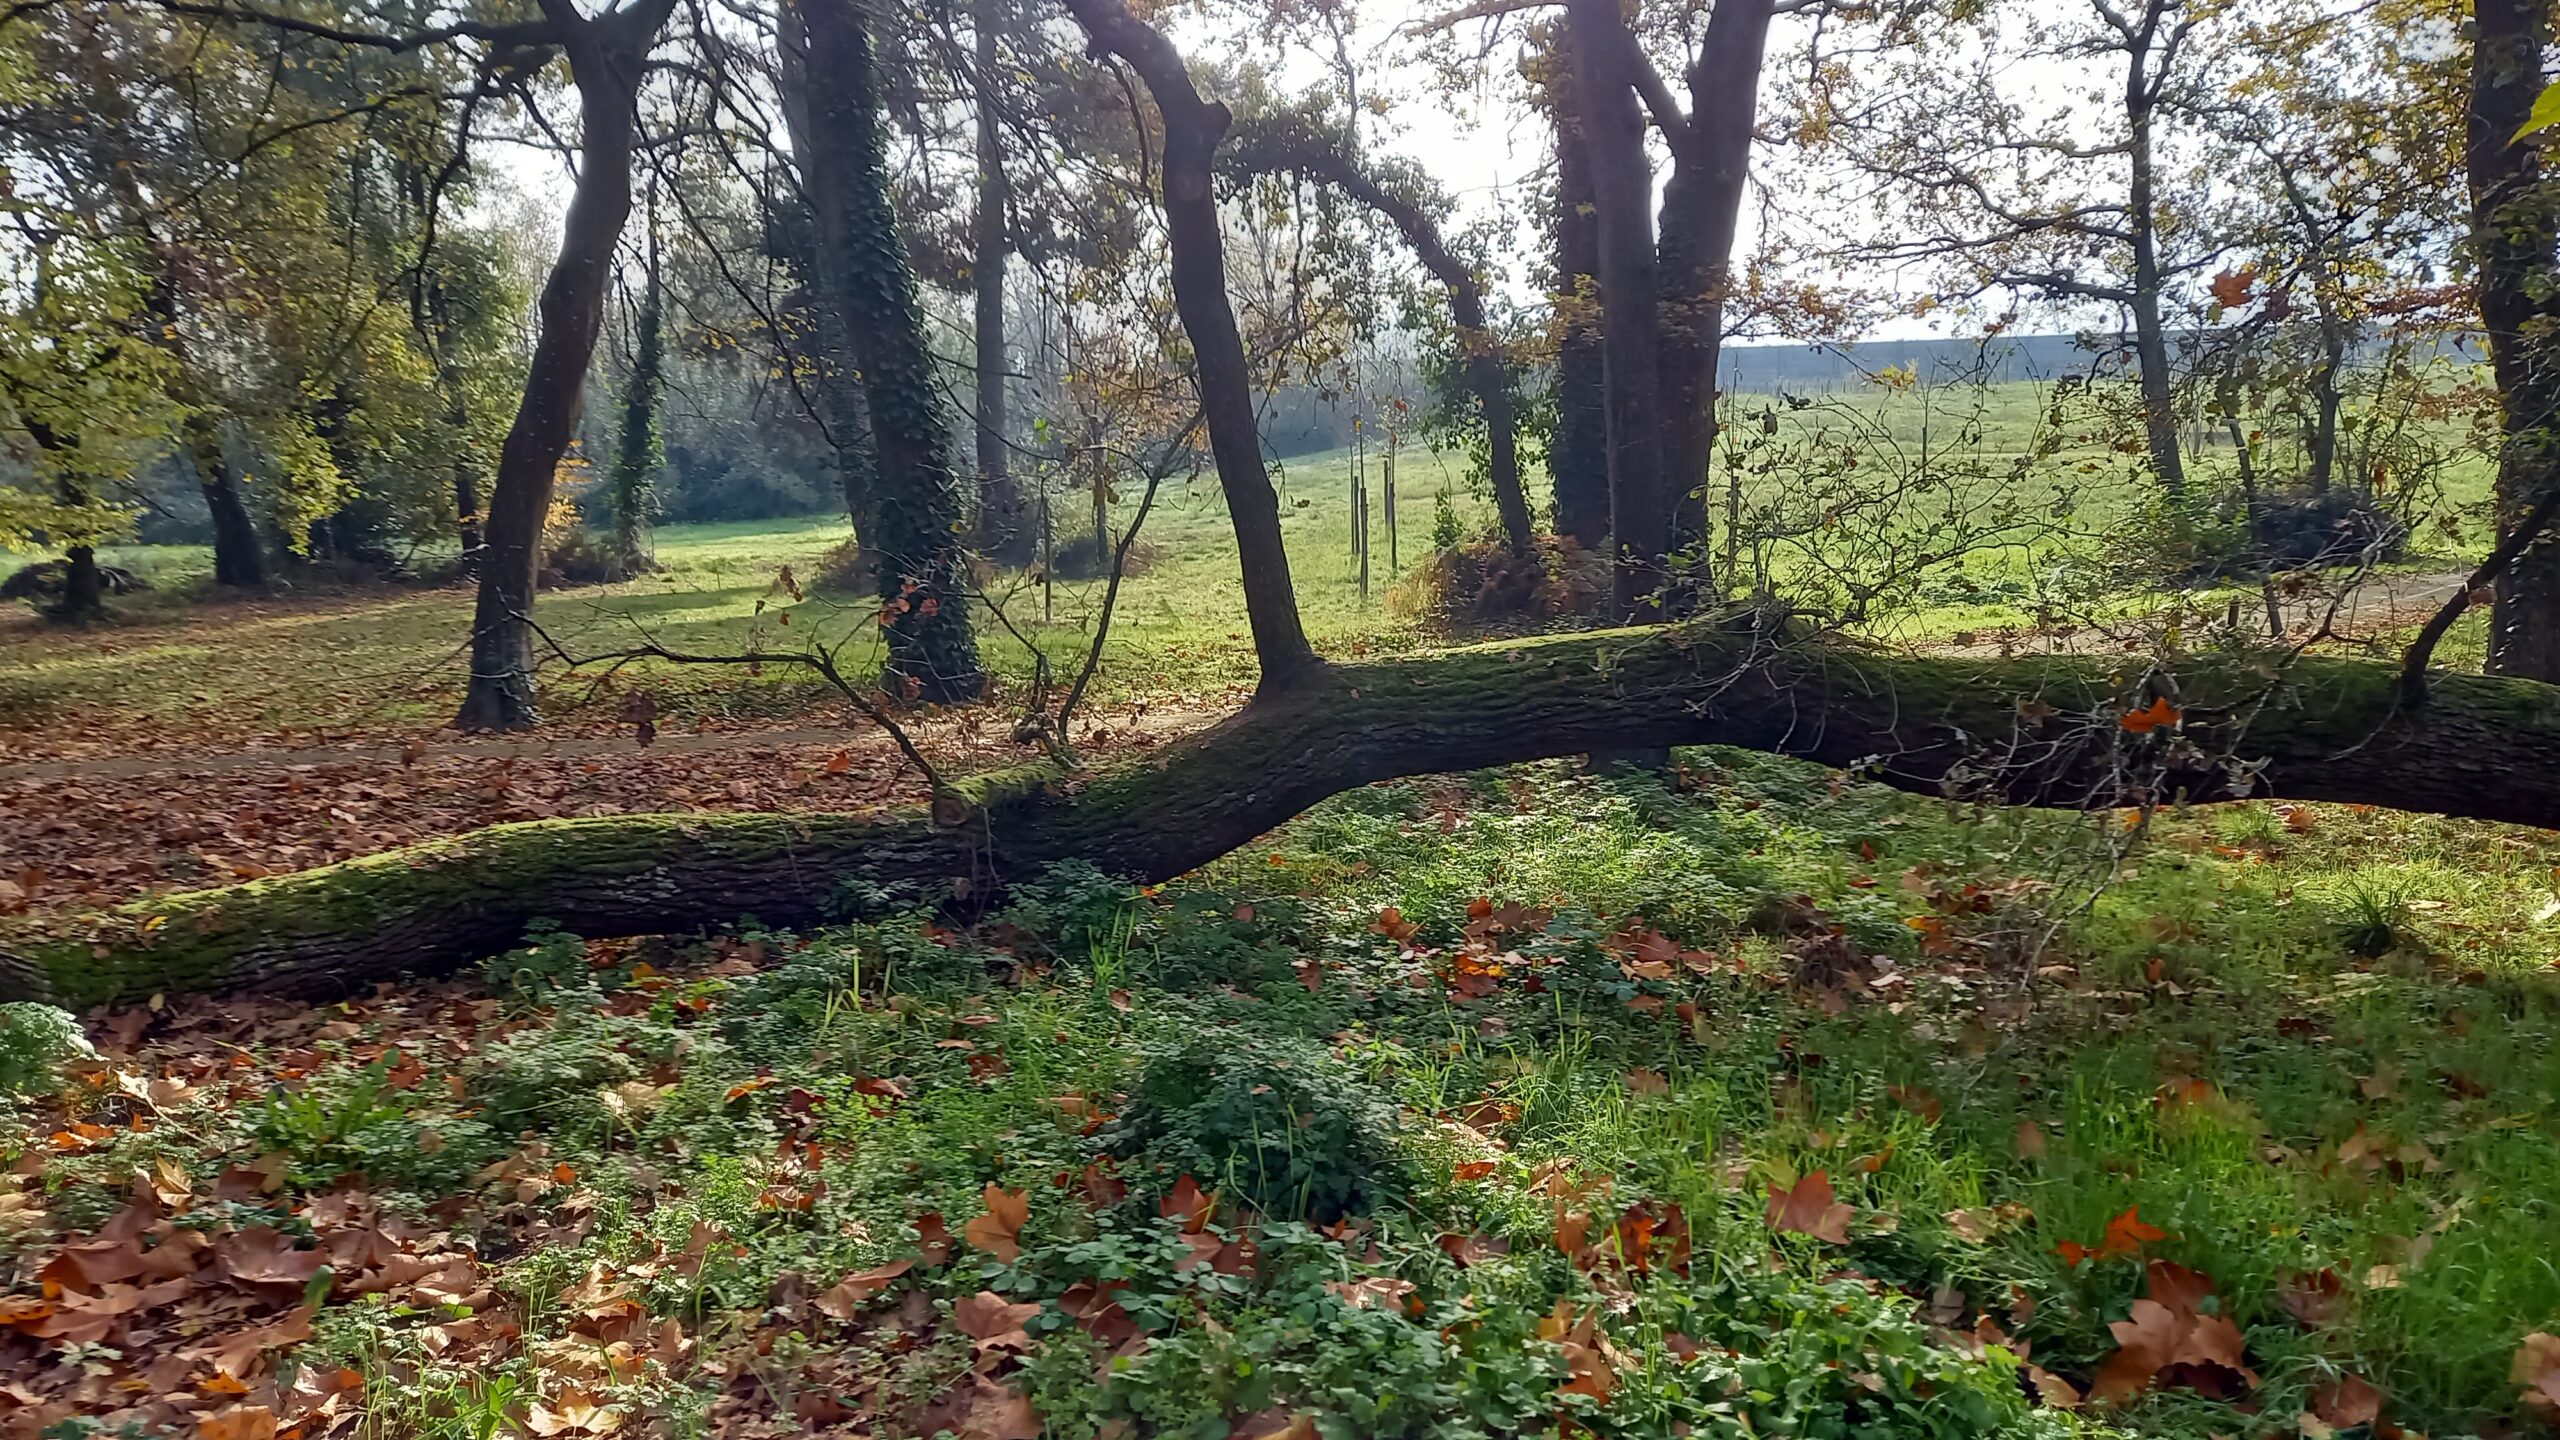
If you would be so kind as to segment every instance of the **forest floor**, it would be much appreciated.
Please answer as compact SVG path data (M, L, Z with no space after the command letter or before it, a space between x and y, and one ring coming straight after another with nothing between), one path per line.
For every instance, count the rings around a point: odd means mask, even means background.
M2054 1435L2512 1435L2544 1423L2560 1386L2560 971L2560 841L2546 834L2337 807L2239 806L2163 817L2134 845L2110 816L1974 815L1759 756L1698 750L1665 779L1584 776L1565 763L1357 791L1194 878L1142 893L1069 867L965 934L918 915L860 927L629 945L552 937L468 975L326 1006L189 1000L90 1018L98 1053L11 1103L15 1188L0 1196L0 1431L11 1434L973 1436Z
M596 944L548 935L473 972L330 1005L184 1000L87 1018L96 1053L58 1064L19 1014L0 1025L0 1436L499 1436L1426 1437L1754 1435L2519 1436L2560 1417L2560 837L2338 806L2226 805L2152 820L1960 811L1768 757L1699 750L1665 776L1587 776L1564 762L1356 791L1194 877L1142 892L1067 866L967 933L920 914L835 929ZM642 809L873 808L919 797L884 741L797 680L729 673L671 690L651 745L620 715L631 684L555 675L538 739L469 739L438 731L464 593L313 595L152 612L76 637L0 623L0 909L51 909L292 870L502 821ZM845 618L773 582L824 554L826 526L662 536L660 589L551 597L566 630L627 633L639 596L694 643ZM1081 746L1103 757L1165 742L1241 704L1204 560L1164 558ZM1388 595L1317 563L1310 621L1331 654L1410 648L1429 637ZM919 743L962 769L1014 755L1003 707L920 718ZM2387 638L2441 600L2448 573L2381 578L2351 628ZM1982 633L1940 647L2093 646L2087 638Z

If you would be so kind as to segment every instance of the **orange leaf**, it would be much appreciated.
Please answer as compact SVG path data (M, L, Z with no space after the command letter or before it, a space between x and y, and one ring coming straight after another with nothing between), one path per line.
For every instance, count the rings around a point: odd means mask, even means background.
M989 1181L982 1192L988 1212L969 1221L964 1228L964 1236L971 1245L1009 1264L1020 1255L1019 1232L1027 1220L1029 1190L1008 1192Z
M197 1424L199 1440L274 1440L278 1430L277 1419L272 1409L264 1405L234 1405L214 1414L199 1417Z
M1844 1244L1848 1241L1847 1226L1854 1213L1849 1205L1836 1202L1834 1190L1826 1172L1817 1170L1803 1177L1793 1188L1770 1187L1767 1223L1780 1232L1805 1234L1829 1243Z
M2359 1376L2348 1374L2316 1390L2312 1398L2312 1412L2325 1423L2341 1429L2359 1426L2371 1426L2379 1419L2385 1398L2380 1390Z
M2140 1220L2137 1205L2109 1220L2100 1254L2101 1259L2137 1254L2142 1245L2167 1238L2165 1232Z
M1179 1177L1171 1191L1159 1203L1159 1214L1165 1218L1182 1220L1185 1232L1195 1233L1204 1228L1215 1209L1216 1199L1213 1193L1204 1192L1194 1177L1187 1173Z
M2119 719L2122 728L2131 733L2147 735L2161 728L2179 724L2182 712L2165 698L2156 698L2147 709L2128 712Z

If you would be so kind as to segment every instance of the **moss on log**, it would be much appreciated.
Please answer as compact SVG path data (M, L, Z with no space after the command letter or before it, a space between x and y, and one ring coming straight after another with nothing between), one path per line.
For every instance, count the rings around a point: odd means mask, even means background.
M925 813L644 815L510 824L322 869L156 900L0 935L0 996L86 1005L196 989L338 994L407 972L449 969L513 946L537 920L589 937L684 932L752 916L768 925L806 925L839 915L849 886L980 902L1051 862L1075 856L1136 881L1166 880L1241 846L1332 794L1379 780L1584 753L1700 743L1736 745L1846 767L1907 790L1994 802L2075 808L2265 796L2358 802L2483 819L2560 827L2560 687L2484 677L2442 676L2425 711L2400 711L2391 666L2345 660L2202 659L2150 668L2138 686L2105 661L2079 658L1988 660L1887 655L1704 620L1680 627L1582 633L1318 670L1204 733L1070 787L1052 767L1024 766L946 787L943 821ZM2174 723L2125 725L2124 714L2167 699Z

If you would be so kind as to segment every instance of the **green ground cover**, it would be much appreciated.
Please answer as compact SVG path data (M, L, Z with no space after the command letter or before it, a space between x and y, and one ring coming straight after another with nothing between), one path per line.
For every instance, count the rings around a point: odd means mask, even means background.
M489 966L485 987L428 988L328 1010L187 1020L62 1092L22 1100L8 1141L30 1186L5 1234L24 1276L127 1206L139 1172L224 1255L249 1228L305 1236L270 1306L317 1300L297 1373L362 1376L374 1435L566 1434L605 1406L634 1431L877 1435L1796 1436L2506 1434L2538 1420L2511 1368L2534 1333L2560 1330L2560 981L2551 836L2338 807L2238 806L2164 817L2135 845L2111 818L1972 814L1749 754L1683 751L1673 778L1591 778L1560 764L1354 792L1190 881L1139 895L1091 873L1058 872L987 929L961 935L916 916L669 951L551 941ZM143 1113L110 1071L195 1085ZM423 1250L437 1279L384 1281L392 1250ZM382 1254L347 1250L349 1215L379 1226Z

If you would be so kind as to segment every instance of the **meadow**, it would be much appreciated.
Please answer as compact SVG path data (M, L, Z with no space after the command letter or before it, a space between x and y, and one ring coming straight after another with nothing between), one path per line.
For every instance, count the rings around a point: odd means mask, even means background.
M1820 397L1729 396L1727 440L1708 499L1718 525L1734 478L1751 525L1794 532L1734 573L1787 590L1942 547L1920 581L1850 628L1885 643L1933 643L1990 632L2123 622L2172 607L2201 616L2258 603L2248 582L2185 586L2171 595L2129 580L2126 569L2159 526L2125 455L2096 442L2096 417L2052 405L2049 386L1878 385ZM22 611L0 620L0 732L74 722L231 735L409 727L443 720L460 695L470 602L468 587L283 590L271 598L196 604L211 558L201 546L121 546L103 553L156 587L123 603L119 621L69 645ZM660 572L632 583L553 589L537 600L536 619L562 651L589 657L651 641L703 654L845 643L856 656L870 647L866 598L819 584L849 527L832 517L660 527L654 537ZM1275 464L1297 597L1312 640L1327 655L1389 653L1435 644L1427 597L1410 579L1429 556L1437 501L1445 496L1466 536L1491 526L1492 504L1469 483L1464 456L1408 445L1401 456L1400 566L1389 563L1374 451L1369 454L1373 564L1365 599L1351 542L1351 452L1300 456ZM1239 697L1252 681L1231 538L1214 472L1168 478L1144 526L1106 648L1098 694L1117 704ZM1001 689L1030 682L1035 645L1063 675L1080 665L1103 605L1101 580L1060 581L1046 591L1026 572L988 576L980 644ZM675 716L752 724L800 712L821 697L810 678L787 667L676 669L644 662L620 673L645 679ZM2386 569L2434 574L2477 561L2489 472L2440 425L2432 432L2447 458L2431 476L2413 552ZM550 713L571 717L619 697L554 661L541 676ZM2198 484L2209 489L2230 469L2230 453L2198 435ZM1861 519L1837 530L1802 523L1806 507L1828 498ZM2476 661L2483 640L2475 618L2448 641L2447 658ZM1062 501L1056 525L1063 543L1087 523ZM1136 515L1135 487L1112 507L1115 532Z

